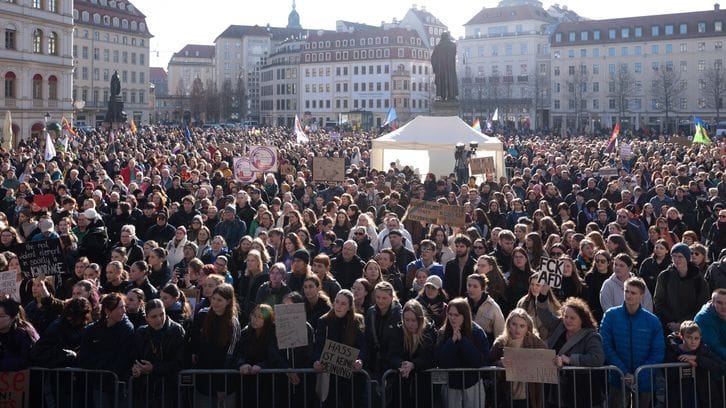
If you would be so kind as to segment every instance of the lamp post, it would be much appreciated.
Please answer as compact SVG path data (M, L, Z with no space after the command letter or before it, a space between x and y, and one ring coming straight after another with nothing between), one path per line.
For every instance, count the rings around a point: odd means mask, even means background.
M44 122L46 126L46 128L49 121L50 121L52 117L50 113L46 112L46 114L44 116Z

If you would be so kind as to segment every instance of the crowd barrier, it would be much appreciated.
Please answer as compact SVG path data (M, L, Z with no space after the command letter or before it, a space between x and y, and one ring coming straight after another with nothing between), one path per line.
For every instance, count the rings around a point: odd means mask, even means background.
M516 406L535 407L594 407L601 406L613 399L608 384L608 373L622 379L624 374L615 366L602 367L564 367L559 370L559 384L542 384L534 383L518 384L505 381L505 369L501 367L468 368L456 369L433 369L411 374L411 378L403 379L397 370L389 370L383 375L380 392L381 407L401 408L414 407L420 408L437 407L453 408L472 407L512 407ZM624 382L620 381L620 396L624 395ZM515 400L508 397L516 394L522 399Z
M644 403L642 398L633 397L633 407L638 408L653 408L657 407L674 408L689 408L693 407L704 408L726 408L726 376L715 374L705 369L694 370L688 363L665 363L663 364L644 365L637 368L634 375L634 384L631 391L633 395L645 392L651 395L647 395ZM648 385L644 386L645 381Z
M122 395L125 391L126 387L125 383L120 381L114 372L102 370L87 370L76 368L64 368L50 369L31 367L30 372L30 379L28 397L28 406L33 407L56 408L76 408L80 407L107 408L117 408L122 402Z

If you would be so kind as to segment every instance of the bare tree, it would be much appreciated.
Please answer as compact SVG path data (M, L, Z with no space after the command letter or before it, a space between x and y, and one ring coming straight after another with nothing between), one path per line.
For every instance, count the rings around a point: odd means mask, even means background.
M543 120L539 115L541 110L542 110L546 107L546 103L549 99L550 80L545 72L538 71L530 75L530 82L532 90L531 94L534 101L533 128L535 129L542 128Z
M198 77L192 82L192 88L190 94L190 110L192 117L193 121L202 121L202 113L206 111L205 107L206 101L206 94L202 80Z
M220 122L220 94L217 90L215 84L211 80L207 80L206 86L205 99L205 116L207 122Z
M589 97L588 88L590 87L591 77L588 72L585 63L578 66L574 67L574 72L570 71L570 74L565 82L567 92L569 99L568 104L568 108L574 113L576 126L575 127L577 131L583 130L584 126L581 119L586 118L587 108L587 101Z
M626 67L621 65L615 72L609 75L609 90L608 97L614 100L615 108L618 115L616 120L620 121L626 112L629 111L629 99L635 95L637 90L635 78Z
M717 63L703 71L703 73L699 81L699 84L701 95L705 100L707 107L716 111L716 123L719 123L720 119L720 113L724 106L724 98L726 98L726 71L720 63Z
M221 116L226 120L231 118L233 113L234 93L232 83L230 79L225 79L222 84L220 95L220 104Z
M681 78L681 74L672 68L662 65L656 72L654 78L651 83L650 90L650 94L655 104L655 110L665 114L665 119L666 133L671 131L669 114L676 111L679 100L684 94L687 88L687 82Z
M236 87L234 93L234 107L237 114L240 120L246 119L248 112L247 99L247 92L244 78L240 76L237 81Z

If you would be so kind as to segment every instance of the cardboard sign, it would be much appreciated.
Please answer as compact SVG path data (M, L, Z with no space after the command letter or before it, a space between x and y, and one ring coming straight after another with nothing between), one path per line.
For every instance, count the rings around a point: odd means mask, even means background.
M672 144L677 145L685 147L689 147L693 144L692 143L687 137L676 136L672 136L668 141L670 143L674 143Z
M296 171L295 167L291 164L290 163L287 163L280 165L280 173L285 176L290 175L296 175Z
M29 401L29 397L28 393L29 389L29 379L30 377L29 370L21 370L23 371L5 372L0 372L0 402L0 407L27 408Z
M313 160L313 165L312 169L313 181L334 182L341 182L345 181L345 158L337 158L315 157Z
M22 272L25 277L31 277L59 275L67 272L59 239L49 239L51 240L31 241L20 244L15 247L17 252Z
M278 153L276 147L266 146L254 146L250 148L248 157L252 170L256 172L278 172Z
M17 285L16 272L12 271L6 271L4 272L0 272L0 294L5 294L11 297L15 298L15 294L17 289Z
M404 218L408 220L434 224L437 223L441 204L431 201L421 201L417 203L409 205L407 212Z
M279 304L274 306L275 318L275 325L278 348L280 350L299 347L308 345L308 335L306 321L305 303L295 303L293 304Z
M464 207L448 205L441 205L439 217L438 224L446 225L463 227L466 223L466 210Z
M511 360L511 367L505 369L506 381L513 382L539 383L558 384L559 380L557 367L554 363L555 352L551 349L536 349L516 348L504 347L504 357Z
M470 159L470 166L472 175L479 174L488 174L495 173L496 170L493 157L479 157Z
M233 162L234 166L234 176L236 180L246 183L249 183L255 180L256 176L248 158L246 157L235 157Z
M599 170L599 175L602 177L610 177L617 176L618 174L618 169L614 168L602 168L600 169Z
M626 143L623 143L620 148L620 158L624 160L628 160L631 158L632 154L632 149L630 145Z
M562 272L564 265L564 261L551 258L543 258L541 260L538 272L539 276L538 283L546 284L552 288L559 289L562 283Z
M324 371L334 375L340 376L346 378L352 378L353 365L359 354L359 350L355 348L327 339L326 339L320 360Z

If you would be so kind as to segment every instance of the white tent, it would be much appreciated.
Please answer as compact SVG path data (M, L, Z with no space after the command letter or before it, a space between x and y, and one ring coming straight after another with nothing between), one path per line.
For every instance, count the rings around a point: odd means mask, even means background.
M371 167L380 170L387 170L392 162L400 164L399 168L408 165L415 169L418 174L423 175L430 172L438 176L447 175L453 172L455 162L454 153L456 143L464 143L468 150L470 142L478 142L478 148L475 157L494 157L497 177L505 176L504 152L502 143L498 138L487 136L477 131L468 125L457 116L443 117L418 116L402 127L372 141L371 158Z

